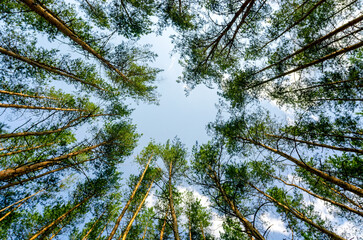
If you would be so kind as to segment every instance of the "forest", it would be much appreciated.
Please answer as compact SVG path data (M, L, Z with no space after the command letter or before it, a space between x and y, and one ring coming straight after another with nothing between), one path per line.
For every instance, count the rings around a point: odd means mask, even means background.
M363 238L363 26L363 0L75 0L0 0L0 239L9 240L40 239L151 240L246 240L345 239L358 240ZM206 127L210 141L196 143L191 149L177 136L164 142L151 141L143 147L138 143L142 135L133 121L133 103L159 104L158 79L164 69L158 68L158 55L149 46L138 43L141 38L147 38L150 34L170 37L182 71L181 75L169 80L185 83L187 93L202 85L215 90L219 95L218 113ZM134 174L124 175L125 162L131 158ZM281 116L270 110L269 105L273 105L286 115ZM277 220L285 231L273 230ZM169 36L164 33L171 30L174 34Z

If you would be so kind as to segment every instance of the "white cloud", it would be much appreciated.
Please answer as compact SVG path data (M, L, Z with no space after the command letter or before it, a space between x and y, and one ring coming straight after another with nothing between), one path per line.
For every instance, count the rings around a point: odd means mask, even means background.
M270 231L273 232L279 233L287 236L289 234L285 226L284 227L284 222L279 218L275 218L269 213L263 213L260 218L264 223L265 227L266 228L270 227Z
M314 210L318 213L319 213L321 218L324 220L328 220L330 221L334 220L334 216L331 214L329 212L325 202L323 200L317 199L313 202L307 202L307 204L312 204L314 206Z

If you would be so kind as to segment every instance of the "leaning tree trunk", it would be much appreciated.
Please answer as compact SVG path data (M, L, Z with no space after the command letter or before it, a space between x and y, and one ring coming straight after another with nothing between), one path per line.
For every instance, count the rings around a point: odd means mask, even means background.
M151 182L149 187L144 197L138 207L128 224L122 236L122 240L125 240L128 233L131 228L132 224L133 223L135 219L142 207L152 187L154 180L154 178Z
M169 166L169 184L168 188L169 192L169 205L172 218L173 223L172 226L174 234L174 236L176 240L180 240L180 238L178 230L177 216L176 215L173 201L172 184L172 161L170 161Z
M322 227L321 225L317 224L310 219L306 217L305 216L305 215L290 206L287 206L283 204L271 196L262 191L250 183L248 184L255 189L264 196L272 202L284 209L284 210L289 212L301 220L312 226L320 231L324 233L333 239L344 240L346 240L345 239L334 233Z
M107 239L109 240L113 239L112 238L115 234L118 227L120 223L122 218L126 212L137 191L145 175L152 158L152 156L151 156L148 161L143 172L132 193L128 201L124 207L116 222L114 227L109 236Z
M253 235L256 239L261 240L265 240L265 239L261 233L254 227L252 223L245 218L241 213L233 201L229 199L229 197L220 183L220 181L216 173L211 167L212 166L208 166L211 173L207 173L215 183L224 200L228 205L233 212L241 222L243 224L248 235Z
M86 198L75 206L59 217L51 223L44 227L29 239L29 240L33 240L35 239L52 227L56 225L64 219L71 213L80 206L94 196L95 195L92 195Z

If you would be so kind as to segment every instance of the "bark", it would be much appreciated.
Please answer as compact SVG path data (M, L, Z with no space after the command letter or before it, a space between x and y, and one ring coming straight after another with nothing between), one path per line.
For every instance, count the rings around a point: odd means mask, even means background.
M173 164L171 159L169 165L169 178L168 182L169 186L168 185L169 197L169 205L172 218L173 223L172 226L174 234L175 240L180 240L179 232L178 231L178 227L177 218L174 207L172 189L172 168Z
M109 92L111 91L102 88L95 84L83 80L77 76L62 69L57 68L53 66L48 65L28 58L6 49L0 46L0 53L2 53L9 56L19 60L27 63L31 65L57 74L71 79L81 83L87 85L91 86L99 90Z
M107 210L107 208L95 222L90 229L82 239L82 240L86 240L88 237L88 236L92 231L96 225L105 213L106 213Z
M353 26L363 20L363 15L362 15L357 18L354 19L338 28L322 37L310 43L302 48L287 56L277 62L270 65L254 73L254 75L262 72L285 61L310 48L321 43L322 42L352 26Z
M212 166L208 166L211 173L208 173L208 174L214 182L216 185L218 190L221 194L225 202L226 202L233 212L241 222L243 225L247 234L254 237L258 240L263 240L265 239L261 233L254 227L252 223L245 218L241 213L238 208L232 200L230 200L227 194L224 189L220 183L220 181L216 173L211 167Z
M189 233L188 231L189 239L190 240L192 240L191 227L191 220L189 215L188 217L188 229Z
M0 108L12 108L25 109L29 109L46 110L50 110L50 111L54 110L61 111L70 111L83 112L87 112L87 110L79 109L67 108L49 107L34 106L24 105L12 104L8 104L0 103Z
M60 171L64 169L79 165L80 164L97 159L98 158L93 158L91 159L86 160L73 164L69 165L49 171L39 175L31 177L28 178L17 182L10 183L6 185L0 187L0 190L4 189L21 184L25 183L26 182L31 181L35 179L37 179L52 173Z
M22 203L18 204L18 206L17 206L10 211L5 214L5 215L0 218L0 222L3 220L17 209L23 204L24 204L24 202L20 202Z
M86 198L82 201L69 210L65 213L59 217L51 223L44 227L29 239L29 240L33 240L35 239L52 227L57 225L57 224L63 220L71 213L80 206L86 202L95 195L92 195Z
M207 49L212 46L212 49L210 51L206 59L205 62L208 61L208 59L214 55L214 53L218 46L218 45L222 38L224 37L232 27L237 20L240 15L243 13L246 7L247 7L251 0L246 0L235 14L234 16L224 29L219 35L209 46L207 46ZM238 29L235 30L238 31ZM252 0L254 2L254 0Z
M0 213L5 210L15 205L25 201L29 199L30 198L31 198L41 192L45 190L46 189L42 189L33 194L18 201L0 210Z
M247 86L246 89L251 89L267 83L272 81L290 74L317 64L321 63L325 61L333 58L350 51L354 50L363 46L363 41L362 41L352 45L351 45L329 54L319 59L314 60L306 64L300 66L289 71L283 73L279 75L266 80L262 81L251 86Z
M21 93L13 92L2 90L0 90L0 93L14 96L18 96L28 98L45 99L55 100L59 100L61 99L46 96L32 95L25 94Z
M100 239L100 238L107 227L112 218L110 216L110 218L102 230L98 236L96 240Z
M149 223L148 221L147 224L145 227L143 235L142 240L144 240L146 236L147 230Z
M346 190L354 193L358 195L359 196L363 196L363 189L360 188L346 182L340 179L330 175L322 171L312 167L297 159L287 154L276 149L270 147L259 142L257 142L251 139L240 137L236 137L242 140L247 141L257 146L260 146L285 158L305 170L332 183L337 185Z
M164 220L160 234L160 240L163 240L163 236L164 234L167 221L167 217L169 210L169 204L165 214Z
M143 172L132 193L118 218L117 219L117 220L114 227L109 236L109 237L106 239L111 240L115 234L118 227L121 221L121 220L126 212L138 189L141 184L143 179L145 175L149 165L151 161L153 156L151 156L148 161Z
M290 183L288 183L282 179L278 177L272 175L268 173L265 173L272 177L284 183L285 185L292 186L301 190L309 194L310 195L322 200L326 202L328 202L334 205L349 211L353 213L357 214L363 217L363 212L357 210L343 204L332 200L328 198L318 195L304 188L294 184Z
M20 150L6 153L2 154L0 154L0 157L5 157L20 153L29 151L38 149L44 147L49 146L55 144L54 142L52 143L51 143L40 145L33 147L32 147L25 149Z
M206 239L204 231L203 225L201 222L200 227L201 227L201 231L203 239L203 240L207 240Z
M250 183L248 184L255 189L260 193L266 197L272 202L281 207L285 210L289 212L295 216L299 219L305 222L314 227L320 231L324 233L333 239L345 240L345 239L334 233L322 227L321 225L317 224L310 219L304 216L304 214L293 208L289 206L287 206L283 204L264 192L259 189Z
M142 198L142 202L139 205L136 211L129 222L123 234L122 239L123 240L125 240L128 233L131 228L132 224L133 223L135 219L142 207L152 187L154 180L154 178L151 182L149 187L143 199Z
M41 162L35 163L29 165L25 165L18 167L14 168L10 168L5 170L0 171L0 181L8 180L9 179L20 176L25 174L43 169L47 167L55 165L59 163L63 160L71 158L80 154L88 152L101 146L109 143L112 141L104 141L104 142L88 147L82 149L74 152L57 157L46 160Z
M133 82L128 79L126 75L125 75L118 69L107 60L100 54L85 42L71 29L60 19L50 10L45 7L34 0L20 0L25 4L33 11L35 12L55 27L61 32L83 48L86 51L90 53L98 59L110 69L118 73L122 78L125 83L129 83L133 84Z
M57 236L61 230L62 230L64 226L63 226L57 230L58 231L53 234L52 235L48 240L50 240Z
M363 154L363 150L351 148L342 147L338 147L324 144L321 144L309 141L301 140L299 140L295 138L293 138L281 136L270 134L264 134L267 136L280 139L283 139L296 142L303 143L309 145L314 146L331 149L334 150L348 152L353 152L361 154Z
M330 87L334 85L347 83L352 82L358 81L363 79L353 79L351 80L345 80L332 82L321 84L313 85L311 86L298 89L295 89L282 92L280 93L282 94L294 92L304 91L316 88L323 87Z

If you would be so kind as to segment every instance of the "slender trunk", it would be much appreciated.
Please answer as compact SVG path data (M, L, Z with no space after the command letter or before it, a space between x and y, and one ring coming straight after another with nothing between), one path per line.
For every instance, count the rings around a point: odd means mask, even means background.
M117 220L114 227L109 236L109 237L106 239L111 240L115 234L118 227L120 223L122 218L126 212L137 191L145 175L149 165L151 161L153 156L151 156L148 161L143 172L133 191L122 211Z
M247 141L257 146L260 146L285 158L290 161L294 163L298 166L317 176L318 176L328 181L341 187L346 190L354 193L358 195L359 196L363 196L363 189L360 188L355 186L335 177L328 174L322 171L312 167L297 159L296 159L289 155L276 149L270 147L259 142L254 141L254 140L241 137L238 137L239 139Z
M305 222L314 227L320 231L324 233L333 239L345 240L345 239L334 233L322 227L321 225L317 224L310 219L305 216L304 215L304 214L293 208L289 206L287 206L281 203L269 195L259 189L250 183L248 184L255 189L260 193L266 197L272 202L281 207L286 211L290 212L291 213L299 219Z
M13 212L17 209L23 204L24 204L24 202L20 202L22 203L18 204L18 206L17 206L10 211L5 214L5 215L0 218L0 222L3 220Z
M149 223L149 221L148 221L145 227L143 235L142 240L144 240L146 236L147 230Z
M89 147L87 147L78 151L67 154L57 157L50 159L37 163L35 163L14 168L10 168L5 170L0 171L0 181L8 180L9 179L20 176L25 174L43 169L47 167L55 165L59 163L63 160L71 158L80 154L88 152L101 146L111 142L112 141L106 141Z
M60 128L54 130L50 130L38 132L24 132L14 133L0 134L0 139L16 137L35 136L40 136L47 135L60 132L64 130L77 125L82 121L83 121L88 118L93 117L106 116L115 115L113 114L97 114L93 115L89 114L90 115L83 115L76 118L70 121L64 126Z
M55 100L59 100L61 99L46 96L32 95L25 94L21 93L13 92L2 90L0 90L0 93L10 95L18 96L28 98L45 99Z
M251 89L267 83L272 81L290 74L317 64L321 63L325 61L333 58L350 51L354 50L363 46L363 41L362 41L352 45L351 45L329 54L319 59L314 60L306 64L300 66L271 78L246 87L246 89Z
M33 0L20 0L25 4L32 10L42 17L47 21L54 26L61 32L83 48L85 50L90 53L98 59L109 68L118 73L122 78L125 83L134 83L128 79L122 72L113 65L100 54L85 42L71 29L60 19L49 9L45 8L46 7Z
M314 102L325 101L351 101L358 102L363 101L363 99L355 99L351 98L353 99L343 98L345 99L337 98L323 98L319 99L315 99L309 100Z
M163 237L165 230L167 219L167 217L169 210L170 207L169 204L165 214L164 220L160 234L160 240L163 240Z
M212 166L208 166L209 170L213 173L208 173L208 174L215 183L225 202L226 202L233 212L241 222L244 226L245 230L248 235L253 236L258 240L263 240L265 239L261 233L254 227L252 223L245 218L241 213L233 201L229 199L227 194L224 189L220 183L220 181L216 173L211 167Z
M61 69L33 60L20 55L16 53L6 49L0 46L0 53L2 53L9 56L19 60L27 63L33 66L44 69L50 72L56 73L57 74L71 79L81 83L87 85L91 86L99 90L109 92L111 91L102 88L95 84L86 81L73 74Z
M363 150L359 149L349 148L343 147L339 147L323 144L321 144L309 141L301 140L294 138L287 137L270 134L264 134L267 136L280 139L283 139L296 142L303 143L309 145L314 146L331 149L334 150L348 152L353 152L361 154L363 154Z
M100 238L107 227L112 218L110 216L110 218L102 230L98 236L96 240L100 239Z
M95 158L94 158L86 160L73 164L69 165L46 172L42 174L25 179L17 182L10 183L6 185L0 187L0 190L4 189L21 184L22 184L29 181L40 178L49 174L60 171L64 169L79 165L80 164L90 161L92 161L98 158L99 157Z
M259 47L259 51L265 47L269 44L277 39L293 28L301 22L311 14L315 9L326 1L327 0L320 0L319 2L314 5L311 9L299 19L291 25L281 33L277 36L270 40L266 43L260 48Z
M357 18L354 19L338 28L322 37L306 45L302 48L287 56L277 62L270 65L254 73L254 75L264 71L283 62L312 47L319 44L324 41L333 36L358 23L363 20L363 15L362 15Z
M136 211L129 222L126 228L124 234L123 232L122 240L125 240L128 233L131 228L132 224L142 207L152 187L154 180L154 178L151 182L149 187L143 199L142 198L142 202L139 205Z
M217 49L218 45L221 40L227 33L232 27L237 20L238 18L243 12L248 5L251 0L246 0L241 6L234 16L227 25L224 29L219 35L212 43L207 46L206 51L209 47L213 46L212 47L205 61L208 61L209 58L213 56L216 49Z
M55 144L55 142L51 143L49 143L32 147L25 149L20 150L6 153L2 154L0 154L0 157L5 157L20 153L29 151L38 149L44 147L49 146Z
M82 239L82 240L86 240L88 237L88 236L92 231L98 222L106 212L108 210L106 209L95 222L90 229Z
M0 213L13 206L20 203L25 201L29 199L30 198L31 198L41 192L45 190L46 189L42 189L33 194L18 201L0 210Z
M177 217L175 212L173 200L172 185L172 168L173 164L171 159L170 161L169 166L169 179L168 184L169 184L168 188L169 194L169 205L172 218L173 223L172 226L174 234L175 240L180 240L178 229Z
M64 226L63 226L57 230L58 231L53 234L52 235L48 240L50 240L57 236L61 230L62 230Z
M201 222L200 227L201 227L201 231L203 239L203 240L207 240L206 239L204 231L203 225Z
M31 109L44 110L48 110L50 111L54 110L61 111L70 111L83 112L87 112L87 110L79 109L66 108L50 107L32 106L27 105L9 104L0 103L0 108L10 108L27 109Z
M325 185L325 186L331 190L337 195L341 197L342 197L355 206L363 210L363 206L360 204L356 202L347 196L343 193L332 187L326 182L321 179L320 178L320 182Z
M52 227L57 225L57 224L63 220L72 212L80 206L86 202L95 195L92 195L86 198L75 206L59 217L51 223L44 227L29 239L29 240L33 240L35 239Z
M188 217L188 229L189 233L188 231L189 239L190 240L192 240L191 225L191 220L189 215Z
M321 196L314 193L306 189L294 184L290 183L288 183L282 179L278 177L272 175L268 173L265 173L272 177L282 182L286 185L295 187L309 194L310 195L322 200L330 203L334 205L349 211L353 213L357 214L363 217L363 212L357 210L343 204L332 200Z
M308 87L297 89L290 90L282 92L280 93L282 94L294 92L298 92L312 89L322 87L330 87L338 84L342 84L352 82L354 82L362 79L353 79L351 80L345 80L332 82L321 84L313 85Z

